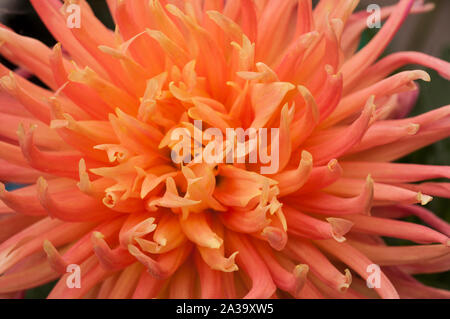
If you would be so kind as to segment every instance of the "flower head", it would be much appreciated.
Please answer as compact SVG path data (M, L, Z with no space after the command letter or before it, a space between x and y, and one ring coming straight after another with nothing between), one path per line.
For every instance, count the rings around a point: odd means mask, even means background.
M450 105L410 118L405 117L418 95L416 80L430 81L429 75L421 69L390 74L406 64L420 64L438 71L443 78L450 79L450 64L418 52L400 52L378 59L408 14L427 11L431 8L420 1L402 0L395 6L383 8L380 16L387 21L370 43L358 51L357 47L369 13L355 11L358 0L322 0L313 9L311 0L207 0L107 1L116 25L114 32L102 25L84 0L30 0L37 12L59 43L51 49L36 40L18 35L6 27L0 27L1 54L20 67L13 72L0 64L0 162L0 180L30 185L10 192L0 183L0 294L9 295L60 278L49 298L97 298L267 298L274 297L318 298L415 297L414 291L421 290L420 297L450 297L448 292L424 286L410 275L449 270L450 226L423 207L435 196L449 197L449 183L417 182L450 176L450 167L391 163L405 155L450 135ZM81 289L71 289L69 267L78 264L81 270ZM419 244L396 247L386 245L381 236L405 239ZM429 227L398 220L411 214L420 217ZM371 270L381 268L378 284L368 288ZM45 89L30 82L26 74L33 74L46 84ZM270 132L266 138L251 139L251 132ZM237 134L218 139L231 130L245 134L243 140ZM270 172L262 169L276 161ZM71 21L78 12L79 25Z

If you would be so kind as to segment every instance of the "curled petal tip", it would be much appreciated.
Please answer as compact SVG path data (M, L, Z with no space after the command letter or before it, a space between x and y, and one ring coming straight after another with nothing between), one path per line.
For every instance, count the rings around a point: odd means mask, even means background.
M237 254L238 256L239 251L237 251L233 253L227 258L226 259L224 264L223 264L219 267L216 269L224 272L234 272L239 270L239 268L235 261Z
M130 254L134 256L140 253L140 252L139 248L134 245L130 244L127 247Z
M167 271L163 270L159 264L154 260L150 257L146 255L137 247L131 244L129 245L128 246L128 252L146 267L148 272L154 277L158 279L162 279L166 278L169 274Z
M163 247L167 245L167 239L165 238L158 238L154 240L156 241L154 242L156 242L161 246Z
M37 182L37 186L38 194L43 194L47 191L48 187L48 184L44 177L43 178L42 176L38 178L36 184Z
M287 235L285 231L279 228L270 226L266 226L263 230L261 234L264 238L265 237L272 248L278 251L280 251L284 249L287 243Z
M52 120L50 123L50 128L53 129L68 128L69 126L69 122L67 120L63 120L57 119L56 120Z
M16 87L16 81L13 75L11 73L9 74L4 76L0 78L0 84L4 90L11 91L15 89Z
M417 200L420 204L424 206L426 205L433 200L433 197L428 195L425 195L420 192L418 192L417 196Z
M54 48L52 48L54 52L59 52L61 49L61 44L62 43L58 42L52 47Z
M431 77L430 76L426 71L421 70L417 70L411 73L411 80L420 79L426 82L430 82L431 81Z
M22 123L19 123L17 130L17 135L19 139L19 143L22 145L24 143L25 135L25 131L24 127Z
M86 171L86 163L84 159L82 157L79 162L79 170L82 171Z
M93 232L92 233L92 239L94 243L95 244L99 239L103 239L104 237L104 236L101 232L95 231Z
M352 227L354 223L348 220L340 218L327 218L326 220L328 221L331 226L332 230L332 235L335 240L339 242L343 242L347 239L343 236L349 232Z
M59 253L57 249L54 246L49 240L44 240L43 245L44 252L46 253L48 261L51 267L57 272L61 274L65 274L66 272L67 266L68 264Z
M104 198L103 196L102 202L105 206L111 209L113 209L116 205L118 200L116 194L113 192L106 192Z
M300 265L296 265L293 271L294 275L297 277L303 274L306 274L309 270L309 266L306 264L298 264Z
M334 69L331 65L327 64L326 66L325 64L325 70L327 73L327 74L331 76L332 75L334 75Z
M340 293L345 293L350 286L352 282L352 277L351 273L349 269L345 269L345 279L344 283L340 284L338 288Z
M79 180L80 180L77 184L78 188L83 192L87 194L89 194L92 190L92 185L88 175L85 161L82 157L79 162Z
M313 161L313 156L308 151L304 150L303 150L301 154L301 161L304 161L304 164L308 163L312 163Z
M420 128L420 124L410 123L412 124L407 125L407 126L406 130L407 128L408 135L414 135L418 133L416 132L418 132Z
M232 253L228 258L229 261L231 266L229 268L229 272L236 271L239 269L235 262L236 257L239 253L239 251L235 251L237 252Z
M363 110L363 113L370 114L371 118L373 119L376 115L376 114L375 95L371 95L368 99Z
M124 56L119 50L111 48L107 46L103 45L99 45L97 48L104 53L113 56L111 57L119 58L119 59L124 57Z
M328 162L327 167L330 172L332 172L336 169L339 164L337 159L332 159Z
M223 240L219 239L221 238L215 238L213 237L208 240L208 247L213 249L217 249L221 247Z
M301 291L305 285L307 280L307 276L309 271L309 266L305 264L298 264L300 265L296 265L293 271L294 279L295 277L294 289L293 294L294 292L294 296L298 296Z

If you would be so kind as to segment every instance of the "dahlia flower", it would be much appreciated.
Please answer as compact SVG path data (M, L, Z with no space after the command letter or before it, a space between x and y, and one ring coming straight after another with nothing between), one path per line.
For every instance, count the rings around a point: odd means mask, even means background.
M450 167L395 163L406 154L450 136L450 105L410 118L403 116L414 104L419 91L415 80L431 81L425 70L393 72L408 64L419 64L437 71L443 78L450 79L450 63L418 52L401 52L379 58L409 13L426 12L432 8L421 1L403 0L380 11L385 24L365 47L357 49L369 12L355 12L357 0L322 0L313 8L311 0L144 0L107 0L116 27L113 32L99 22L85 0L29 0L58 43L51 49L34 39L22 36L3 25L0 29L0 53L18 67L14 71L0 65L0 180L28 185L12 192L0 183L0 295L8 297L59 278L48 298L377 298L450 298L450 292L422 285L413 274L447 271L450 267L450 225L423 207L435 196L450 197L450 184L426 180L450 177ZM214 127L225 133L227 128L276 128L264 150L280 150L277 171L261 174L262 161L173 162L171 155L178 145L171 135L178 128L192 137L198 128L193 121L203 121L203 130ZM78 288L68 284L72 266L80 266L81 282ZM79 6L80 26L68 27L72 5ZM191 150L193 158L211 144L196 138ZM406 246L387 246L382 237L400 238L412 242ZM366 283L379 265L379 283L371 286ZM400 220L407 216L416 216L430 227ZM29 82L30 74L39 78L46 87Z

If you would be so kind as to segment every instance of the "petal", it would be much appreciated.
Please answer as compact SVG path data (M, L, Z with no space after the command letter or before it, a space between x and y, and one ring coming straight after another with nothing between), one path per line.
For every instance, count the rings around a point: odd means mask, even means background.
M367 270L367 267L374 263L363 254L348 244L344 243L340 243L330 240L325 240L321 241L315 241L315 244L329 253L335 256L346 264L356 272L364 279L366 280L370 274ZM374 289L382 298L389 299L399 299L398 293L391 282L385 274L381 271L380 276L380 288L374 287Z
M270 298L276 290L276 286L272 279L268 268L251 243L243 236L228 230L226 234L227 243L229 243L231 249L239 251L237 258L237 262L241 269L243 269L252 281L252 287L248 292L244 298L247 299L261 299Z

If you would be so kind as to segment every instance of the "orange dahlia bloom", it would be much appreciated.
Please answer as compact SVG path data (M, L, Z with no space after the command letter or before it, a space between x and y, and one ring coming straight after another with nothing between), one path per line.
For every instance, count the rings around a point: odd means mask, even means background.
M392 163L406 154L450 136L450 105L408 119L397 116L414 105L418 90L414 80L431 80L423 70L392 72L407 64L418 64L437 70L442 77L450 79L450 64L418 52L402 52L378 59L408 14L431 9L420 1L401 0L397 5L381 9L381 18L387 21L369 44L356 51L369 14L364 11L354 13L357 0L322 0L313 9L311 0L116 0L107 0L116 25L114 33L101 24L84 0L31 0L33 6L59 43L52 49L37 41L17 34L5 26L0 28L0 53L19 67L14 73L1 64L0 127L0 180L29 185L9 192L0 184L0 292L4 297L60 278L48 298L278 298L347 298L450 297L450 292L421 285L412 274L444 271L450 269L450 226L423 207L435 196L450 197L450 184L418 181L450 177L450 167ZM265 161L249 162L232 152L232 162L195 161L195 157L211 145L205 140L193 139L192 160L176 164L171 156L178 146L171 134L179 128L189 136L199 133L195 121L203 122L203 130L217 128L224 133L230 128L277 128L264 150L280 150L275 172L261 174ZM387 246L381 237L401 238L416 243L408 246ZM81 272L80 288L69 285L72 268L78 264ZM78 5L81 25L68 27L74 13L68 6ZM414 214L431 227L398 220ZM379 284L365 284L379 265ZM39 78L47 87L38 86L27 80L27 72Z

